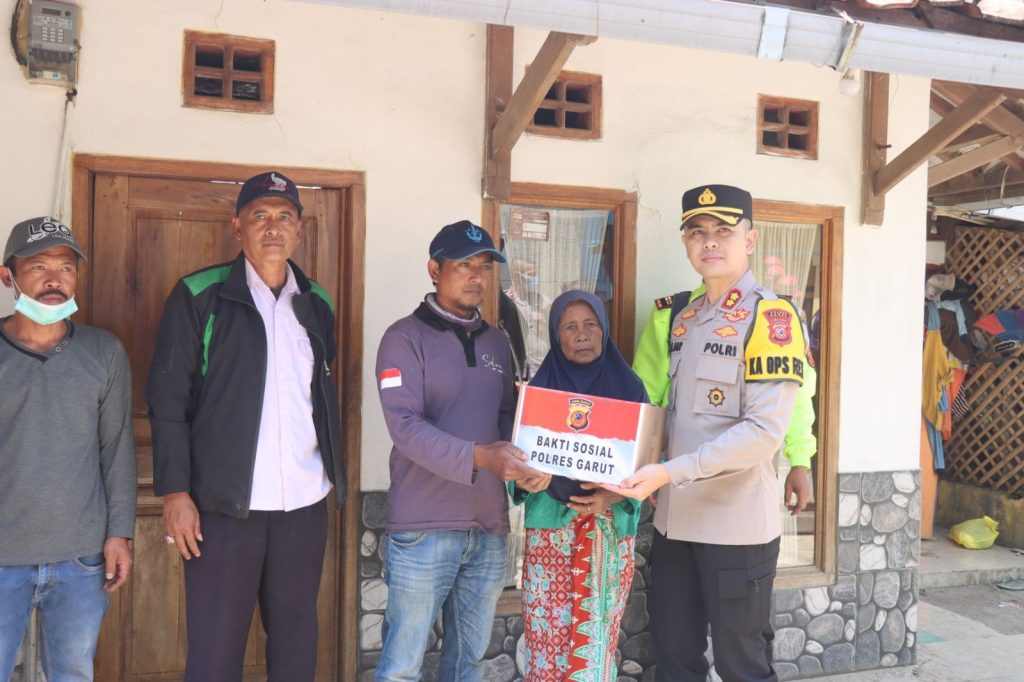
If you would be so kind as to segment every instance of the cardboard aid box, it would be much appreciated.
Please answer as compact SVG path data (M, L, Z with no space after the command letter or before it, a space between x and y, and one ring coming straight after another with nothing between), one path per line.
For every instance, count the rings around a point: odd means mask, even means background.
M529 465L538 470L583 481L602 482L617 484L644 465L659 461L664 446L666 410L652 405L527 386L520 391L512 442L529 456Z

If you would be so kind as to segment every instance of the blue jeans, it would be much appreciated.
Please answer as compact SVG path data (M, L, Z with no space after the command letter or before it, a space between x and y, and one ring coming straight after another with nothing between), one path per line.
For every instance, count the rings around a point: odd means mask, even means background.
M93 680L93 664L100 627L108 605L108 594L103 590L104 576L104 559L101 553L58 563L18 566L0 566L0 680L8 680L12 673L18 649L24 636L33 608L38 608L42 629L42 662L45 675L49 682L87 682Z
M506 535L491 535L479 529L463 531L393 532L385 535L383 574L388 588L388 599L383 626L383 651L376 670L376 682L416 681L420 679L422 663L438 610L442 611L443 638L438 679L447 682L479 682L482 678L482 659L490 641L496 604L502 590L506 567Z

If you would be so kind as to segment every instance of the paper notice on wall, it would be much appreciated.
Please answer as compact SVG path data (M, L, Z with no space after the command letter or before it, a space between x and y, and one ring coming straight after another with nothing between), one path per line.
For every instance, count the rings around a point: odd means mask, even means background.
M509 238L545 241L548 239L550 217L547 211L524 209L511 209L509 228Z

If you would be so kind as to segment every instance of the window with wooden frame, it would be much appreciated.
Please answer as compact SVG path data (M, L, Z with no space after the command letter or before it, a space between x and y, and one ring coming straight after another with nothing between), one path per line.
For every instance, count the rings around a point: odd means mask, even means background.
M185 31L184 38L182 89L184 106L250 113L273 113L275 45L274 41L221 34Z
M628 360L633 356L636 265L636 194L626 191L513 182L509 199L505 201L489 199L484 202L483 223L508 260L500 266L498 291L492 294L485 309L490 311L489 318L510 337L514 358L514 368L520 378L530 378L549 348L548 319L550 305L556 297L567 289L581 289L594 293L604 304L609 317L610 337ZM503 615L519 614L521 607L519 595L525 533L523 529L522 505L511 510L512 532L509 537L508 589L498 608Z
M837 572L838 535L837 520L838 486L838 456L841 281L843 209L839 207L815 206L764 200L753 200L754 225L758 230L758 241L751 259L751 270L762 285L791 300L809 328L808 344L815 369L817 386L812 402L815 417L813 431L817 439L817 451L811 462L813 499L807 510L794 517L780 508L783 524L776 588L810 587L831 584ZM789 470L788 460L780 454L777 458L779 485L783 485Z
M601 139L602 76L596 74L562 71L557 77L527 127L527 133L573 139Z
M757 134L757 153L805 159L818 159L818 117L819 103L814 101L759 95L758 99Z

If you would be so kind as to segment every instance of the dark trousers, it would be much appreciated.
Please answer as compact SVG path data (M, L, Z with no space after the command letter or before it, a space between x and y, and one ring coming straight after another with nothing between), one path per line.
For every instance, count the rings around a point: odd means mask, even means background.
M268 682L304 682L314 680L317 654L317 618L316 605L325 549L327 524L326 501L292 511L253 511L243 520L216 513L200 513L203 541L200 545L201 556L185 562L188 654L184 682L240 682L248 632L257 600L267 637L266 656Z
M670 540L655 530L651 558L652 593L649 603L657 669L657 682L705 682L709 666L706 656L708 623L711 629L715 667L724 682L776 681L772 665L771 596L779 550L779 539L760 545L718 545Z

